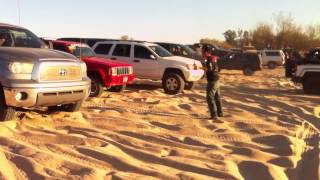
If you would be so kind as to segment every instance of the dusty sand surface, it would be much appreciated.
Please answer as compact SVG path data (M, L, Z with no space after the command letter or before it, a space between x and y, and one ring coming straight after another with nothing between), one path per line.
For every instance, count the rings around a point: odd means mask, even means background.
M240 71L222 71L222 90L224 106L226 117L222 118L222 123L213 122L207 118L208 114L205 96L205 81L200 82L195 89L176 96L166 96L156 82L152 86L134 85L121 94L105 92L102 98L94 98L85 102L80 113L67 113L59 112L48 114L42 111L21 112L17 120L13 121L0 123L0 179L157 179L319 179L319 134L320 120L314 116L313 111L316 106L320 106L320 97L304 95L302 91L288 80L284 79L282 70L278 69L273 71L265 70L250 77L243 76Z

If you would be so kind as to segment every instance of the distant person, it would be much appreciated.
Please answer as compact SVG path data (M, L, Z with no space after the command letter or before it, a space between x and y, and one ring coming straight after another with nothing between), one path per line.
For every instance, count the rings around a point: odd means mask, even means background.
M5 34L1 33L0 34L0 46L4 46L4 45L6 41L6 39Z
M217 62L216 62L215 58L212 58L212 50L209 46L204 46L202 49L203 58L206 60L206 66L205 66L207 82L207 87L206 92L208 107L210 113L211 119L216 120L218 120L218 117L223 117L222 105L220 95L220 91L219 78Z

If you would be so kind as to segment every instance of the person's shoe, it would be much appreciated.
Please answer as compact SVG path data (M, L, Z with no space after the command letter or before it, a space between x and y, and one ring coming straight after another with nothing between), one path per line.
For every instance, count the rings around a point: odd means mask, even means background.
M222 123L224 122L218 119L220 118L216 117L211 117L212 122L215 123Z
M222 113L218 113L218 117L224 117L224 114Z

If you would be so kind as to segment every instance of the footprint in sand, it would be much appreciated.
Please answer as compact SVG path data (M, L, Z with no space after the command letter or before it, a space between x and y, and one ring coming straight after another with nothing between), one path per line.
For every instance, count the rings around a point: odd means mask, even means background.
M151 124L158 127L169 130L174 131L178 131L182 129L179 127L181 125L171 125L165 124L158 122L150 122L150 124Z
M182 109L186 110L191 111L193 107L189 104L181 104L178 106Z

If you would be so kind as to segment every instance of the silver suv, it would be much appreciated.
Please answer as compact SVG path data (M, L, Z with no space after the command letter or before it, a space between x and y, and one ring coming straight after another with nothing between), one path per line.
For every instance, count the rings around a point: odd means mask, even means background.
M35 35L31 32L23 28L6 24L0 24L0 89L0 121L13 119L15 114L15 108L49 107L51 109L56 109L73 112L79 110L83 101L88 97L90 85L90 80L87 76L85 63L73 56L62 52L46 49L44 43Z
M97 42L93 47L94 51L98 54L104 57L130 64L133 66L133 70L137 78L142 79L148 79L157 81L162 80L162 84L165 92L168 94L177 94L181 92L185 89L190 90L196 81L200 80L204 73L202 66L200 62L196 60L172 55L172 54L162 47L156 44L144 42L134 41L106 41L104 42Z

